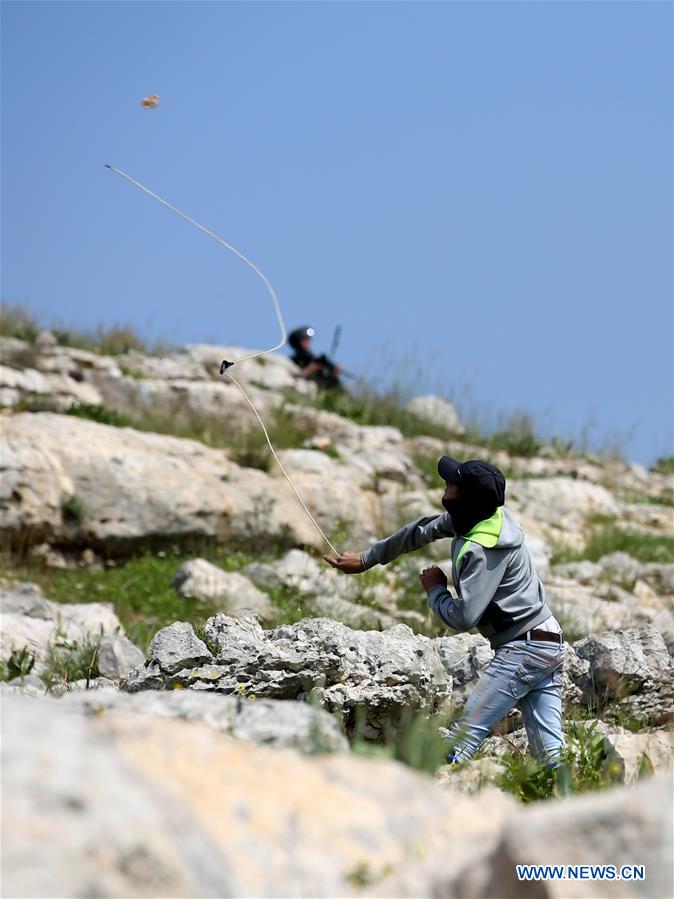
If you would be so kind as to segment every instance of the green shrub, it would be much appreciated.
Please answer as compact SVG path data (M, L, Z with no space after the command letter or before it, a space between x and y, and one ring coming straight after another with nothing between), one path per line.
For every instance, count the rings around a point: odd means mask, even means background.
M369 860L363 860L354 864L345 874L345 879L355 889L371 886L394 873L395 868L391 862L384 864L380 867L374 867Z
M84 679L88 688L90 680L99 676L98 655L100 640L89 636L80 642L75 640L69 640L60 632L55 641L50 647L45 660L45 669L41 676L49 691L64 687L75 681Z
M86 516L86 509L81 499L75 495L68 495L63 499L62 506L62 513L64 521L71 523L79 523L83 521Z
M321 390L312 405L319 409L335 413L351 420L358 424L372 426L383 425L397 427L405 437L432 436L448 440L455 436L445 428L425 421L412 414L404 408L404 398L401 392L395 389L379 392L360 381L350 392L334 390ZM307 402L306 398L298 398L299 402Z
M9 681L17 677L23 677L29 674L33 669L35 662L35 655L25 646L20 649L13 648L9 657L7 660L0 660L0 681Z
M551 562L554 565L584 560L597 561L604 556L617 551L625 552L641 562L674 562L674 538L667 535L646 534L622 530L613 524L591 528L585 549L578 551L559 545L555 546Z
M0 310L0 336L11 337L33 343L40 331L40 327L37 318L26 309L18 305L2 303Z
M505 450L510 456L529 457L537 456L544 444L532 434L522 434L512 431L498 431L487 438L487 444L490 449L495 450Z
M52 327L52 332L60 345L68 347L82 349L104 355L122 355L131 351L160 354L167 351L168 347L160 341L150 343L139 336L133 326L128 324L99 325L94 332L74 328Z
M620 551L627 553L642 562L674 562L674 537L663 535L644 534L635 532L624 531L616 527L608 527L592 532L585 549L583 557L595 562L603 556L613 552Z
M657 458L651 467L651 471L666 475L674 474L674 456L665 456Z
M84 404L73 404L66 410L66 414L95 421L100 423L117 427L126 427L131 425L131 420L121 413L101 405L82 403Z
M254 421L251 426L242 431L236 431L230 435L226 445L231 448L233 461L242 466L268 471L274 461L263 431L258 422ZM276 450L301 447L315 434L313 429L297 423L292 414L284 406L273 411L265 424L272 444Z
M203 641L213 656L217 657L220 651L219 645L206 633L203 625L197 625L194 629L197 637Z
M568 721L565 730L566 745L562 753L559 767L553 771L526 755L519 753L509 753L501 758L506 770L496 781L497 786L526 803L555 796L560 797L606 788L620 782L620 773L609 765L605 751L604 737L597 731L595 723L589 724L579 721Z
M503 774L496 778L495 784L501 789L509 793L522 802L526 803L543 799L549 798L554 794L555 774L547 768L530 757L507 754L500 759L505 767Z
M78 601L95 601L112 603L127 635L144 651L157 630L178 620L191 622L196 628L203 626L206 619L221 610L218 603L200 601L180 596L171 585L178 568L185 562L197 556L203 557L228 571L240 571L254 561L267 561L278 557L285 547L271 545L267 540L264 550L254 555L250 552L215 545L213 541L195 540L192 545L149 552L102 569L90 568L71 570L45 568L36 562L23 562L17 557L5 556L2 560L4 573L13 579L36 582L51 600L67 604ZM272 592L272 602L279 602L275 624L298 620L312 613L303 607L299 614L290 596L275 596Z
M122 324L100 325L93 331L65 327L54 322L46 324L24 306L3 303L0 312L0 335L18 338L33 343L42 329L49 328L60 346L82 349L106 355L122 355L133 350L142 352L159 354L168 352L171 348L162 341L147 341L140 337L133 325L128 323Z
M359 708L355 711L351 737L351 749L356 754L398 760L415 769L432 773L447 760L448 742L440 736L439 729L440 721L423 710L403 708L398 717L392 716L387 729L381 739L375 742L363 738L365 719L364 711Z
M442 490L444 486L437 469L438 458L434 458L417 454L412 457L413 463L420 473L424 481L429 488L435 488Z

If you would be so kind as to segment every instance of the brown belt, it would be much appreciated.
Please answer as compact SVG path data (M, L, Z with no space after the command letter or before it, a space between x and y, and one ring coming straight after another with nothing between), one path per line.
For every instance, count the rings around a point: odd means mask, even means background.
M528 636L530 640L554 642L561 644L563 641L562 635L558 633L536 629L534 629L520 636L513 638L515 640L526 640Z

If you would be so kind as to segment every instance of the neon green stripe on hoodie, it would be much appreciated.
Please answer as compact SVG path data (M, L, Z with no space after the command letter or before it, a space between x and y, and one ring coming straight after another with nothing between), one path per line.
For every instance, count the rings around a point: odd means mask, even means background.
M465 541L460 549L455 562L457 569L464 553L468 547L471 541L488 548L494 547L497 543L501 534L503 523L503 507L498 507L495 513L489 518L477 523L465 536Z

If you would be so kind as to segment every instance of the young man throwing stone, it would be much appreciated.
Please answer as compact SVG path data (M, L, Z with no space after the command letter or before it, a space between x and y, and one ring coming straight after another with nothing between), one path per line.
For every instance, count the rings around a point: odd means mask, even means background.
M443 455L437 469L446 486L442 502L446 513L419 519L378 542L362 553L344 552L338 558L324 557L334 568L349 574L358 574L378 564L387 564L399 556L442 538L453 538L451 547L453 595L448 589L447 576L435 564L421 571L420 580L427 593L429 606L451 629L464 632L476 627L490 642L496 653L483 673L451 733L452 750L448 760L462 762L472 757L495 724L515 706L521 709L533 757L552 768L557 767L562 746L562 677L564 648L561 628L547 606L544 589L524 542L524 533L512 514L504 506L506 480L499 469L488 463L474 460L462 463Z

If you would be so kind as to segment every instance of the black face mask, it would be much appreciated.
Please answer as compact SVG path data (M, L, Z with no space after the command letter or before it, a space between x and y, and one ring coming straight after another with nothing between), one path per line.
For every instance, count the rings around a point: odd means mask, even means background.
M462 497L450 500L443 498L442 504L446 511L450 514L455 533L461 536L466 534L479 522L491 517L496 509L492 502L486 503L479 500Z

